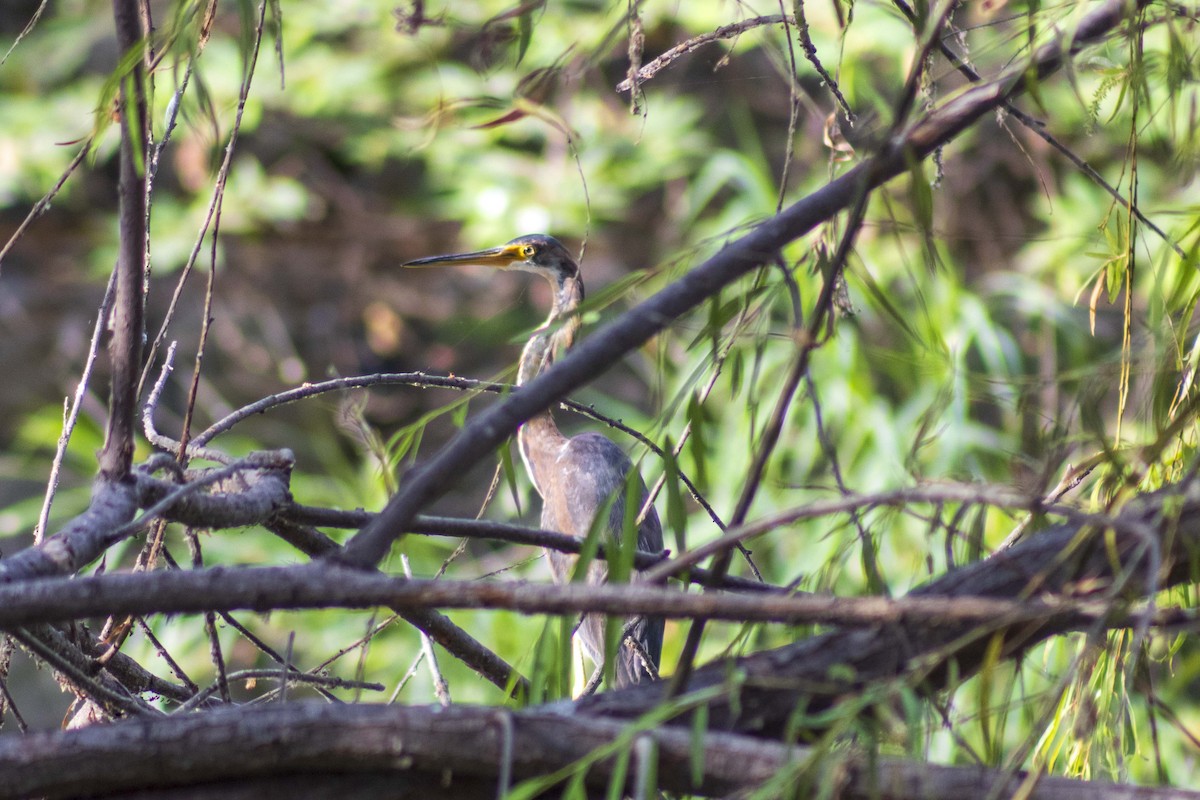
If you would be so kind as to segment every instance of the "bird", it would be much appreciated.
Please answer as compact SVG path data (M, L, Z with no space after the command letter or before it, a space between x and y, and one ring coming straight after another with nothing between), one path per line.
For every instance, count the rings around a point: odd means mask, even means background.
M567 438L560 430L548 408L521 425L517 433L518 450L530 479L542 499L541 527L583 540L591 531L598 515L609 509L602 526L610 548L623 531L627 481L636 480L640 507L645 507L648 491L640 476L629 477L634 468L627 454L606 436L590 431ZM525 344L517 368L517 386L527 384L551 366L558 355L571 347L581 325L578 309L584 298L584 286L579 266L565 246L549 235L535 234L518 237L501 246L472 252L428 257L406 262L405 267L473 265L534 273L550 281L554 297L548 317ZM617 689L657 679L665 624L661 618L640 617L625 621L629 632L617 647L614 677ZM605 616L598 614L584 615L577 632L584 651L597 666L605 662ZM663 548L662 526L652 505L638 526L637 549L658 554ZM554 580L559 584L570 581L579 557L547 548L546 553ZM607 562L592 560L584 578L589 584L607 581Z

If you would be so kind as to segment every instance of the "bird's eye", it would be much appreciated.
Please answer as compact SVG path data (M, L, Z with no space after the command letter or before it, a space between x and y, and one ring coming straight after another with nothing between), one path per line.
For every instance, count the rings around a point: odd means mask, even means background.
M526 245L521 248L521 253L523 257L527 259L533 257L536 251L532 245Z

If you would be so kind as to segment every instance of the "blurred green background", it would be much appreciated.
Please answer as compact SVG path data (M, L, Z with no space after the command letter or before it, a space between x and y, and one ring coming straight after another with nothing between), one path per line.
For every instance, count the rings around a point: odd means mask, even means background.
M858 116L838 150L826 139L836 102L781 25L756 27L677 59L632 99L614 88L629 70L631 33L644 33L643 61L717 26L779 11L778 4L680 3L627 3L284 3L268 19L227 181L215 251L206 238L166 335L180 347L158 426L177 438L211 270L216 292L195 415L199 427L258 397L325 376L416 370L511 381L520 343L545 315L548 288L522 275L396 270L408 258L498 244L521 233L550 232L578 251L592 297L583 335L678 277L744 229L849 168L883 136L917 48L914 30L889 3L808 3L806 12L817 53ZM1067 499L1101 509L1121 486L1152 488L1192 467L1195 430L1186 422L1147 463L1139 450L1189 407L1178 388L1196 362L1197 139L1194 22L1176 18L1154 25L1137 50L1124 36L1091 50L1020 103L1126 196L1134 162L1140 208L1188 252L1182 259L1128 213L1045 142L1000 113L981 122L928 162L874 195L851 262L833 338L815 354L750 518L835 495L944 481L990 483L1039 496L1052 490L1068 466L1099 454L1098 467ZM107 110L116 53L109 3L69 0L52 4L0 67L0 239L6 240L95 132L95 149L0 265L0 548L8 554L28 544L61 425L63 397L73 393L116 248L116 129ZM1070 636L1042 647L1020 666L998 666L945 700L953 736L936 710L889 696L870 739L885 749L951 762L1039 764L1061 774L1189 782L1200 715L1192 685L1200 657L1193 639L1156 636L1138 647L1117 633L1105 644ZM729 515L793 354L791 299L779 269L741 280L574 397L668 445L693 427L679 462L719 513ZM203 36L207 3L154 3L153 136L161 140L177 88L189 77L153 189L148 324L155 336L207 213L237 109L259 7L223 2ZM230 454L286 445L298 453L292 493L302 503L378 510L402 469L446 441L463 419L456 392L391 388L322 397L259 415L215 442ZM899 594L998 545L1023 517L978 505L939 504L794 524L750 544L766 580L818 592ZM990 76L1089 9L1090 4L966 4L948 41ZM279 649L295 630L296 664L308 668L357 641L385 614L280 613L240 620ZM52 520L60 523L85 506L107 397L101 366L74 434ZM396 622L329 668L385 683L387 699L420 651L415 631ZM526 673L535 671L535 642L559 624L502 612L457 613L451 617ZM550 580L538 551L474 542L446 570L449 578ZM203 535L205 563L278 564L304 557L258 529ZM200 684L213 679L201 620L152 620L163 643ZM808 630L711 625L702 658L781 645ZM806 314L820 289L813 250L838 242L834 223L786 250ZM519 468L486 510L487 517L536 524L538 500ZM474 517L484 500L496 461L465 474L434 512ZM714 537L717 528L685 495L665 538L673 551ZM18 707L41 726L56 725L65 703L42 674L17 695ZM400 544L419 576L432 576L456 548L456 540L410 536ZM503 694L442 654L454 700L499 703ZM934 58L917 106L952 96L964 80ZM15 0L0 10L0 49L7 50L40 4ZM221 627L230 669L270 663L244 637ZM401 702L431 702L430 676L423 666L397 695ZM611 430L653 483L665 465ZM664 668L673 669L683 628L668 623ZM106 569L128 566L140 540L109 553ZM125 651L153 666L152 649L136 635ZM168 549L187 562L181 531L169 531ZM559 412L569 433L596 426ZM680 493L673 483L658 501L661 515ZM1190 589L1161 599L1191 606ZM1133 275L1129 317L1122 289ZM471 397L467 414L494 400Z

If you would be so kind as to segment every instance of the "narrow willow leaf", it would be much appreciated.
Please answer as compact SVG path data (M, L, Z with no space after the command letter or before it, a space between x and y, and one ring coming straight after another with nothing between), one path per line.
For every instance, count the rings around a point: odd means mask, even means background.
M509 443L505 443L498 450L498 455L505 483L509 490L518 516L523 516L522 506L518 480L510 445Z
M607 800L621 800L625 795L625 788L627 781L632 746L627 746L618 752L612 767L612 772L609 779L607 790Z
M677 460L674 454L674 446L669 436L664 442L663 450L666 455L665 462L664 487L666 492L666 517L667 527L674 535L676 552L687 552L687 514Z
M544 0L538 0L522 5L522 11L518 17L518 48L516 64L521 64L531 42L533 27L533 14L544 6Z
M706 736L708 728L708 707L703 705L694 710L692 716L690 758L691 778L694 785L698 786L702 784L705 768L705 756L704 749Z
M702 404L694 393L689 400L687 408L687 418L690 426L691 434L688 445L688 449L693 461L693 482L703 491L708 489L708 478L707 473L708 457L706 423Z

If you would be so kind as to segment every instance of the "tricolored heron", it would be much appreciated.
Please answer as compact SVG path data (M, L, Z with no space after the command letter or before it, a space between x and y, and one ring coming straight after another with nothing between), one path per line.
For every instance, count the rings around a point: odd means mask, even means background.
M605 529L610 545L622 535L627 477L633 468L629 458L617 445L599 433L584 433L567 439L560 431L548 409L521 425L517 435L519 451L532 481L543 500L541 527L583 539L591 530L598 513L609 507ZM576 312L585 295L579 267L563 245L550 236L538 234L519 237L500 247L467 253L430 257L404 263L405 267L476 265L533 272L549 280L555 293L548 319L526 343L519 362L517 385L529 382L552 364L558 351L570 348L581 323ZM657 676L663 636L663 619L641 618L634 621L628 640L618 646L615 676L618 688ZM604 663L604 616L597 614L585 615L578 632L588 656L598 665ZM652 507L638 528L637 546L641 551L658 552L664 547L660 520ZM546 551L555 582L570 581L577 557L552 550ZM607 580L607 563L597 560L588 565L587 582L598 583ZM643 505L648 491L640 477L635 477Z

